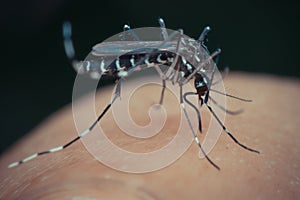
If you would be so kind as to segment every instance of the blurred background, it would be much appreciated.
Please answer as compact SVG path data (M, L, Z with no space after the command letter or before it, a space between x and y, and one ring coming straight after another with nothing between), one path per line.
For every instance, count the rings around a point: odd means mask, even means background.
M132 28L158 26L157 19L161 16L165 21L168 29L174 29L183 28L186 35L197 38L205 25L211 25L212 31L209 35L208 48L212 50L218 47L222 48L222 54L219 66L220 70L227 66L233 71L245 71L253 73L265 73L286 76L300 77L300 68L297 61L299 38L299 7L297 1L270 1L247 0L225 1L217 0L211 1L193 0L177 1L140 1L134 0L130 1L118 0L113 1L91 0L53 0L49 1L31 0L7 0L2 2L0 9L1 71L1 140L0 151L2 152L46 118L51 114L67 104L71 103L73 83L76 75L64 53L61 27L64 20L69 20L73 25L73 37L78 57L83 59L89 52L92 46L121 31L124 24L128 23Z

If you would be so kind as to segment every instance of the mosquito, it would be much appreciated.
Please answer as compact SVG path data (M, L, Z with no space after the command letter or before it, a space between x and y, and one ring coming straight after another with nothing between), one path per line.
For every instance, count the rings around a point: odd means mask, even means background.
M219 49L210 54L206 44L208 34L211 30L209 26L205 27L197 40L186 40L181 29L178 30L169 35L163 19L159 17L158 22L159 22L162 41L141 41L128 24L124 25L123 30L124 33L121 41L109 43L109 47L115 51L108 50L109 54L104 53L106 50L101 43L94 46L91 53L96 59L80 61L76 57L72 38L72 30L71 25L68 21L63 24L63 34L65 51L67 56L75 70L80 74L89 74L92 79L100 79L102 75L113 77L116 81L116 85L114 93L111 99L102 112L92 124L75 138L64 145L52 148L48 150L33 154L17 162L11 163L8 168L14 167L31 160L39 156L59 151L65 149L91 132L109 110L115 101L121 94L121 85L122 79L129 76L134 72L154 66L162 81L162 89L159 104L163 104L163 100L166 86L166 81L170 81L174 84L178 84L180 96L180 105L189 126L195 142L209 163L220 171L220 167L211 160L203 149L199 139L193 127L185 106L185 103L196 111L198 120L198 130L202 134L202 123L199 109L205 105L226 134L239 146L251 152L260 153L257 150L250 148L239 142L225 126L219 118L209 103L210 101L224 111L230 114L238 114L240 111L230 111L221 106L210 96L210 91L243 101L249 102L250 100L240 98L212 89L213 81L217 63L220 56L221 50ZM194 83L195 92L183 92L183 86L193 79ZM195 94L198 97L200 108L191 103L187 98ZM126 34L132 37L134 41L125 41ZM183 49L186 50L186 54L189 58L178 52ZM166 66L168 70L162 70L161 66Z

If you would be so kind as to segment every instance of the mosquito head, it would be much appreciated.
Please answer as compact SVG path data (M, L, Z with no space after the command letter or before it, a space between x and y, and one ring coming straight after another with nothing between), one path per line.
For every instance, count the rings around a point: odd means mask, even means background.
M199 97L204 96L208 89L207 82L207 78L203 77L201 74L197 73L196 72L194 82L194 86L196 90Z

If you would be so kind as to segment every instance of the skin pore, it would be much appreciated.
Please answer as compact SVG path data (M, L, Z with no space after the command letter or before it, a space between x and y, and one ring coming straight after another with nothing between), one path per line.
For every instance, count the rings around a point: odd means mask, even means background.
M54 114L38 126L4 153L0 160L0 199L87 199L145 199L149 200L164 199L294 199L300 198L300 138L299 133L300 115L300 109L298 105L300 81L296 79L271 76L239 73L230 73L224 82L229 88L228 93L232 90L235 95L252 99L252 103L243 103L233 100L229 100L228 105L234 108L243 108L244 112L238 115L226 115L225 125L240 142L260 151L260 154L252 153L243 149L236 144L223 132L212 151L208 155L222 170L216 170L207 160L198 158L199 149L194 142L186 152L174 163L162 169L147 173L136 174L120 172L104 165L91 155L80 141L61 151L36 158L15 168L7 169L7 165L36 152L45 150L65 143L77 136L77 131L74 124L71 106L67 106ZM170 112L165 132L161 137L153 138L153 145L138 145L122 137L116 125L112 120L111 112L104 117L101 125L109 132L114 133L112 137L119 137L119 144L134 150L147 151L157 144L164 142L164 135L171 136L175 129L174 124L178 123L178 116ZM109 100L111 93L111 88L104 88L99 95L96 109L98 114ZM158 100L160 90L154 90L150 88L144 88L146 94ZM203 131L205 135L207 109L203 107L200 114L203 119ZM148 119L145 113L137 116L141 123L146 123ZM146 102L140 101L137 106L149 106ZM80 104L85 105L84 100Z

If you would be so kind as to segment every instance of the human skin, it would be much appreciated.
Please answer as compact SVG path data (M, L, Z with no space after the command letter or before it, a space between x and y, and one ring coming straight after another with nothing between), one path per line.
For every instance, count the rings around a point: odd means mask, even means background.
M207 160L198 158L199 149L195 143L174 163L162 169L152 172L137 174L121 172L110 168L95 159L85 148L81 142L77 142L62 151L42 156L14 168L8 169L7 165L36 152L45 150L65 143L77 136L77 132L74 125L71 107L67 106L54 114L19 141L3 154L0 160L0 199L152 199L296 199L300 198L300 134L300 107L297 102L300 97L300 79L286 78L267 75L232 73L225 80L225 84L234 90L235 95L253 99L251 103L237 103L232 107L243 107L244 113L235 116L227 115L225 124L240 142L260 151L260 154L252 153L238 146L223 132L209 156L222 170L216 170ZM112 90L104 89L99 100L99 105L103 108L110 97ZM102 119L108 131L114 132L117 124L109 123L112 118L109 114ZM155 91L146 88L145 92L150 94ZM175 121L178 116L168 116Z

